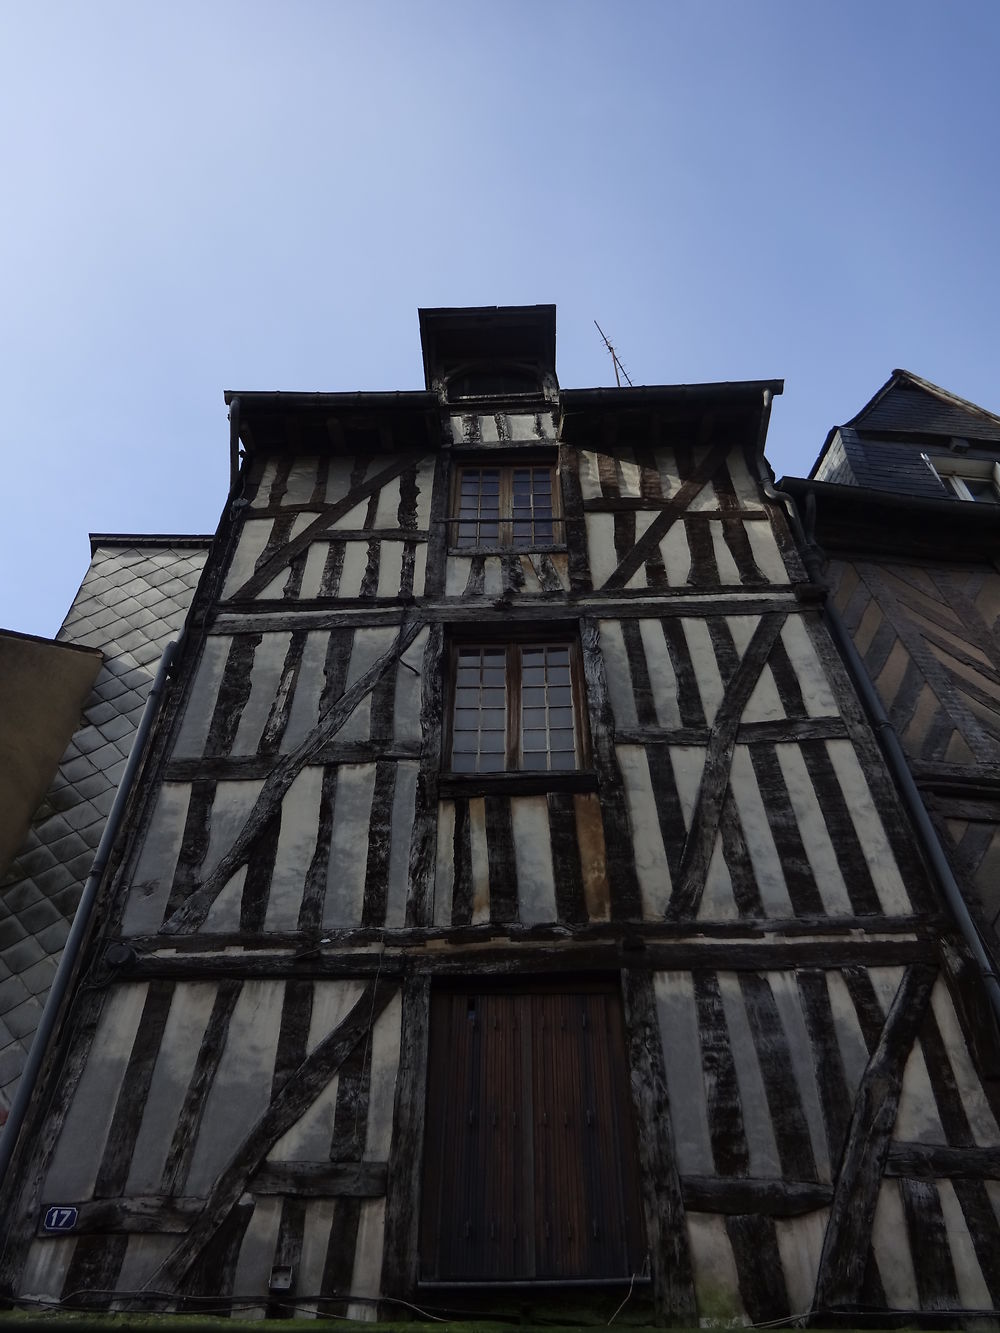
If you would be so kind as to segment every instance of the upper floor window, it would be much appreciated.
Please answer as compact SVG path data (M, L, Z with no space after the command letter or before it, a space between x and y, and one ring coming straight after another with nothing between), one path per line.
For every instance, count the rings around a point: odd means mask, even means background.
M495 548L528 550L564 543L563 523L558 511L558 495L553 467L549 464L527 463L522 465L462 466L458 468L450 530L452 547L472 549Z
M473 397L502 398L514 395L539 395L541 391L538 375L533 371L515 366L488 366L471 368L454 373L448 380L448 397L450 401Z
M583 766L583 750L577 645L571 642L522 642L455 645L453 663L454 697L451 745L453 773L495 773L507 771L573 770Z
M925 460L953 496L965 501L993 504L1000 504L1000 464L988 459L972 459L962 456L929 457L923 454Z

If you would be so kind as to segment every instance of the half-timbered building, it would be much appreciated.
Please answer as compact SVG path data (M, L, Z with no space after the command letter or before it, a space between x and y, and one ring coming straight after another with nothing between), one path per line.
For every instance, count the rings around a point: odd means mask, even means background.
M555 376L555 309L534 307L421 312L426 390L395 394L228 394L235 482L189 618L174 682L148 751L70 998L9 1176L2 1282L15 1297L106 1307L406 1316L413 1310L545 1312L721 1323L994 1308L1000 1300L1000 1139L990 1029L977 1021L978 980L920 856L872 730L826 630L820 590L807 578L761 453L776 382L561 391Z

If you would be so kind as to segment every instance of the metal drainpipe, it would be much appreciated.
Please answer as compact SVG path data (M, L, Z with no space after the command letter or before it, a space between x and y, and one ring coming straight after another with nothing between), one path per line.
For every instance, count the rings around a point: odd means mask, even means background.
M0 1134L0 1186L1 1190L34 1092L40 1069L89 926L92 911L138 768L142 760L147 740L158 710L168 674L178 654L184 634L177 640L169 643L160 660L99 845L32 1043L7 1121Z
M985 947L912 775L905 753L879 696L837 608L827 596L823 604L823 613L835 642L878 735L882 749L915 826L921 847L932 868L961 933L979 968L996 1021L1000 1024L1000 984L994 963ZM776 489L769 475L762 453L758 451L758 473L766 495L785 508L798 541L808 574L814 583L826 587L815 540L804 529L794 496Z

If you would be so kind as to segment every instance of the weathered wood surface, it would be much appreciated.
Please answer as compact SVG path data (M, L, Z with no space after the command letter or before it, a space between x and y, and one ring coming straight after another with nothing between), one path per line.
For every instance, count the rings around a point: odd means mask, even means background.
M801 1215L829 1205L833 1196L833 1187L813 1181L805 1181L783 1178L765 1179L759 1178L684 1175L680 1182L685 1207L692 1211L730 1215L757 1214L774 1217L792 1217Z

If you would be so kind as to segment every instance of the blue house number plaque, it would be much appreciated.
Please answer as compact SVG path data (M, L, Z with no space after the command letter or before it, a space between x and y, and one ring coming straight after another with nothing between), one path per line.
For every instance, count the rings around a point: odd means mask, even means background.
M68 1232L74 1230L78 1217L78 1208L68 1206L52 1206L46 1211L43 1224L43 1230L50 1232Z

